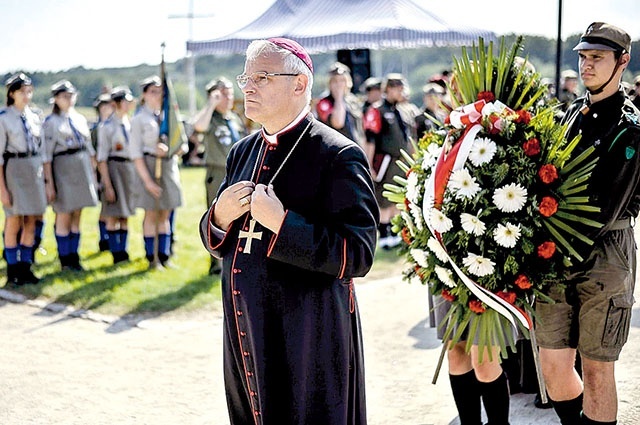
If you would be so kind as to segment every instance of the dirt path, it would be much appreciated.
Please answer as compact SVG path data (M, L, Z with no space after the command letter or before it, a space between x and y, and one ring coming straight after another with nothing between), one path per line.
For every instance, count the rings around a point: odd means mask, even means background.
M194 317L163 317L142 321L133 326L114 318L98 317L88 320L68 316L69 311L55 312L56 306L1 301L0 306L0 334L2 338L2 359L0 369L0 424L77 425L198 425L203 424L228 425L222 380L221 339L221 317L219 312L203 312ZM430 383L441 348L426 320L426 288L405 283L395 278L358 284L356 289L361 311L364 331L369 425L452 425L458 423L445 372L435 386ZM634 360L640 350L640 312L636 306L630 340L617 367L620 396L620 424L639 424L640 412L637 397L640 391L640 364ZM557 424L552 411L533 408L533 394L512 396L511 425ZM11 298L11 293L0 290L1 299Z

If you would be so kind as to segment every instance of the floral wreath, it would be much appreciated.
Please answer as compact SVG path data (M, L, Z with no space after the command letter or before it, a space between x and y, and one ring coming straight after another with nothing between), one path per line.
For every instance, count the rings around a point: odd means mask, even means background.
M582 261L579 249L594 243L584 233L585 228L602 226L588 217L597 210L583 193L596 162L591 156L593 148L573 154L580 137L566 141L567 126L557 124L554 107L544 102L545 87L540 83L540 75L525 66L516 53L523 47L520 36L509 51L502 38L497 57L493 55L493 42L486 49L482 38L471 48L471 58L464 46L460 60L454 58L454 80L449 88L455 108L437 130L429 131L417 142L413 156L404 152L399 165L407 175L394 177L395 184L386 184L385 196L397 204L401 212L392 221L395 231L401 233L404 243L400 248L412 267L404 273L405 279L430 285L430 292L453 304L441 326L445 327L444 339L455 343L466 338L468 351L475 342L483 354L485 346L499 346L503 358L507 355L507 345L515 350L514 332L504 332L512 325L526 337L531 337L534 297L550 300L546 294L550 286L559 282L568 266L575 260Z

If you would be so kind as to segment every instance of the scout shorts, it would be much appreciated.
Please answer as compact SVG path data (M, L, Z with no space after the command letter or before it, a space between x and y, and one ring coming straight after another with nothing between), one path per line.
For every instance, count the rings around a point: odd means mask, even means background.
M576 348L582 356L596 361L611 362L618 359L621 350L628 338L635 282L636 258L636 247L632 227L626 229L610 231L597 241L593 251L580 270L570 275L566 282L566 291L554 287L549 294L557 303L548 303L540 300L536 300L536 333L539 346L552 349Z

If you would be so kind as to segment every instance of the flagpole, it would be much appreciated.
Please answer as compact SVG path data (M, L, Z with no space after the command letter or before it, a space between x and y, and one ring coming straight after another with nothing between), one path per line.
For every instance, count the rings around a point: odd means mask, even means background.
M159 233L160 199L158 196L155 200L155 218L154 245L153 251L154 255L153 263L153 267L157 267L159 263L159 257L158 253L159 247ZM162 159L159 155L155 155L155 162L154 177L157 185L160 186L162 174ZM164 55L165 43L161 42L161 63L160 76L163 88L163 103L165 98L164 89L165 91L165 68ZM161 133L159 133L158 144L163 143L163 138ZM162 119L166 119L166 117L162 117ZM164 110L164 104L162 109Z

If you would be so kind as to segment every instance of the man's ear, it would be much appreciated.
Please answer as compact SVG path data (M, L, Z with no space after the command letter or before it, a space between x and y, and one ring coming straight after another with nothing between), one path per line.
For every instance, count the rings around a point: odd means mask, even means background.
M623 53L620 57L619 61L619 65L624 67L629 66L628 65L630 61L630 54L628 53Z
M307 76L303 74L299 74L296 79L296 83L295 88L294 90L296 94L304 95L305 92L309 81Z

